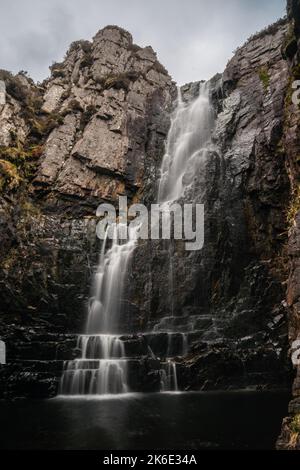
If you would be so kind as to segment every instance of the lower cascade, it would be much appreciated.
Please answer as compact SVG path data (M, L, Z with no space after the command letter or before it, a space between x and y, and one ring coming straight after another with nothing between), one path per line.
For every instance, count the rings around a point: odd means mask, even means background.
M113 331L118 328L121 305L121 299L128 262L135 245L135 240L132 233L127 243L122 243L115 226L111 248L105 253L108 236L107 232L102 247L99 264L94 277L94 295L90 300L89 312L87 324L87 334L78 336L77 347L81 352L81 358L65 362L59 390L60 395L101 395L127 393L129 389L127 382L127 375L128 361L125 355L124 344L117 335L105 331ZM96 333L98 329L106 333Z
M178 391L177 373L176 368L176 363L170 360L168 360L164 365L163 363L163 368L161 371L161 391Z
M81 358L65 361L59 391L60 395L96 395L119 394L135 391L138 387L136 380L143 381L146 374L156 376L158 389L162 392L179 391L177 363L189 352L189 335L197 335L197 319L172 316L166 316L153 326L151 331L129 336L121 335L122 299L125 279L128 272L131 256L136 246L138 228L130 229L120 223L107 228L101 251L99 263L94 278L93 296L90 298L86 334L78 336L77 349L81 351ZM209 141L212 124L212 114L209 99L208 89L205 84L201 84L198 98L190 104L184 103L179 89L177 104L166 144L166 153L163 159L158 192L158 202L170 203L183 196L188 179L187 174L207 156L206 147ZM131 343L137 343L137 350L130 349ZM124 234L124 228L129 238L122 239L120 234ZM142 361L146 362L143 369L139 369ZM170 261L170 278L172 278L172 265ZM113 238L109 249L108 238ZM109 229L114 236L109 237Z
M124 393L128 392L127 377L127 361L124 357L124 344L117 336L100 334L101 335L85 335L79 336L77 346L82 352L82 358L69 361L66 361L64 370L60 386L60 393L68 395L94 395Z

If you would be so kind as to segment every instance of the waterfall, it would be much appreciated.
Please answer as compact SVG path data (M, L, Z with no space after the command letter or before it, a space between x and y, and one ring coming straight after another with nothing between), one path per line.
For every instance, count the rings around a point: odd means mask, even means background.
M82 350L82 360L99 358L101 359L118 358L124 358L125 354L124 343L117 337L113 335L103 334L97 335L80 335L78 339L78 343L77 347Z
M110 249L106 250L108 241L108 227L102 246L98 267L94 277L93 295L90 299L86 330L86 334L78 336L77 347L81 352L81 358L65 362L59 390L60 395L96 395L125 393L129 391L127 376L128 362L126 358L124 344L120 337L120 318L123 288L129 261L136 244L136 230L129 230L129 239L125 244L119 236L120 224L114 227L113 241Z
M77 347L81 352L81 357L65 362L59 390L60 395L99 395L125 393L129 391L128 380L128 361L120 329L124 283L130 259L135 248L139 227L129 230L127 241L122 240L119 234L124 232L124 225L117 224L113 227L114 237L109 247L108 227L102 245L98 267L94 276L93 293L89 301L86 333L78 336ZM172 119L166 143L166 151L162 162L157 201L168 204L183 197L185 189L192 183L195 174L208 153L207 149L210 139L213 122L213 114L209 99L209 91L206 83L201 83L198 97L191 103L184 102L179 88L177 106ZM178 391L178 386L176 362L173 358L186 355L188 351L188 337L181 324L176 323L172 307L172 316L163 318L153 329L152 336L163 333L167 336L166 349L160 371L161 391ZM171 306L173 301L173 279L172 248L170 243L169 249L170 263L169 269L170 299ZM150 358L154 355L150 347L148 347Z
M174 361L168 360L164 365L163 363L163 367L161 370L161 390L162 392L173 391L178 391L177 372L176 365Z
M167 338L167 346L166 357L169 358L176 355L179 356L183 356L187 354L188 350L188 343L187 334L185 333L174 333L166 332Z
M89 311L87 325L87 333L91 334L100 332L107 333L118 332L120 320L121 304L125 278L128 268L128 263L136 243L136 230L128 230L129 234L129 239L125 242L119 238L119 232L122 232L122 224L117 224L114 228L114 236L111 248L106 252L108 236L108 229L103 243L98 268L94 278L94 295L90 300Z
M170 205L175 201L183 197L186 188L193 183L195 175L199 170L201 163L205 162L208 155L208 147L210 143L212 131L214 123L214 114L209 95L209 83L203 81L199 86L199 93L197 98L190 103L184 102L180 87L178 91L177 106L174 112L166 143L166 150L162 161L161 170L161 175L158 190L158 202ZM161 391L178 391L176 363L172 359L168 359L161 372ZM169 250L170 261L169 278L169 291L172 297L171 304L172 307L171 312L173 318L173 293L174 287L172 258ZM167 357L169 357L174 349L172 342L174 338L174 332L170 331L170 320L166 317L168 336ZM182 333L182 345L181 356L187 354L188 350L187 334ZM158 331L161 325L165 323L163 318L160 323L153 329Z
M198 96L192 103L184 103L180 88L178 90L177 106L174 113L167 139L165 155L164 155L161 168L161 176L158 191L158 202L174 201L183 196L185 186L190 182L191 176L193 177L201 160L206 157L207 146L210 142L211 135L214 121L214 115L209 96L209 86L206 81L205 83L200 83Z

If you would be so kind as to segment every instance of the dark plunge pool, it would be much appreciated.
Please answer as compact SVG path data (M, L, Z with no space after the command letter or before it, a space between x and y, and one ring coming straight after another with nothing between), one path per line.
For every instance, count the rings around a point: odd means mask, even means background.
M177 394L134 394L121 397L96 399L56 398L51 400L35 401L0 402L0 449L146 449L269 449L273 448L280 429L282 417L287 414L288 394L283 392L244 392L185 393Z

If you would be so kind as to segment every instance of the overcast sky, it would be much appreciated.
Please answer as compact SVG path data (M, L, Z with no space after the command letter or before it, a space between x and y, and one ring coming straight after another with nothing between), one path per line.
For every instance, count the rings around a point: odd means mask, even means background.
M132 32L134 42L142 46L151 45L158 54L158 57L178 84L209 78L217 72L222 72L234 49L239 46L252 34L278 19L285 14L285 0L0 0L0 26L1 34L0 67L16 72L22 69L27 70L34 79L40 81L48 76L51 63L62 59L70 43L79 39L91 39L98 30L109 24L116 24Z

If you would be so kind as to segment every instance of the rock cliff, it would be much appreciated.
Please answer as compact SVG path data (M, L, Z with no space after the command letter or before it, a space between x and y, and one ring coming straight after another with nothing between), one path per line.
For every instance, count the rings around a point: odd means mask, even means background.
M300 184L299 158L300 112L299 104L292 102L291 97L295 89L292 84L300 78L300 0L288 0L288 17L290 21L289 32L283 52L289 66L289 84L287 90L285 105L284 134L283 142L286 153L286 165L291 187L291 192L288 213L289 225L287 245L287 251L289 258L289 269L287 281L286 300L290 312L289 319L289 334L290 354L298 358L300 331L300 305L299 301L300 291ZM294 365L295 377L292 392L293 397L289 406L290 416L283 421L282 432L277 444L278 449L300 449L300 376L300 365L295 363Z
M223 74L212 79L210 85L215 114L215 126L210 153L196 174L189 194L185 194L185 202L192 201L205 204L205 242L202 251L186 252L180 240L167 247L155 242L145 243L136 249L133 262L132 299L138 312L138 328L154 325L166 318L165 322L171 322L174 314L183 331L190 331L191 351L179 364L179 381L188 388L199 389L252 386L260 387L285 386L289 381L289 362L287 356L287 326L288 310L285 298L285 283L287 275L286 241L287 237L286 211L289 204L290 185L285 164L286 154L283 146L285 95L289 80L288 64L281 54L289 26L285 19L252 38L236 52ZM182 88L183 98L189 101L197 96L198 84L189 84Z

